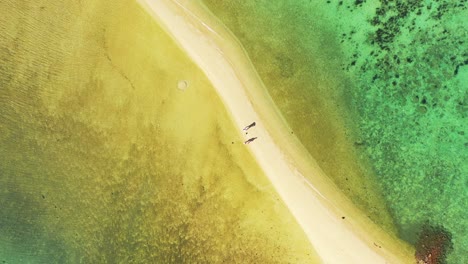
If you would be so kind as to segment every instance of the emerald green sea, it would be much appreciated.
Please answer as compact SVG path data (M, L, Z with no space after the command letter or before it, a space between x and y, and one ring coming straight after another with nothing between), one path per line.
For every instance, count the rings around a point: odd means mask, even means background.
M468 126L467 117L468 81L467 8L466 1L425 1L421 0L397 1L360 0L352 1L267 0L251 1L223 0L204 0L205 4L236 36L248 54L265 85L295 134L329 176L370 218L390 232L418 248L426 230L432 230L447 239L442 254L447 258L438 263L468 263Z

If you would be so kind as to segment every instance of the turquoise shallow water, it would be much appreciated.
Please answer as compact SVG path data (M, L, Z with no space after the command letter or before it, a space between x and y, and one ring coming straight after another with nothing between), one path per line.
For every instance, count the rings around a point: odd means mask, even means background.
M237 36L249 55L273 98L292 127L299 127L305 131L297 135L311 152L320 147L319 127L313 125L315 120L331 116L329 111L338 111L348 126L349 136L345 139L353 142L355 154L362 160L368 160L372 176L369 180L376 182L399 237L415 245L423 225L438 226L452 237L453 248L448 252L447 263L468 263L468 183L467 96L468 70L466 1L294 1L219 1L205 0L206 6ZM362 204L376 222L383 221L364 200L373 198L347 189L344 180L336 176L335 180L354 201ZM333 151L325 145L321 155L333 155ZM327 163L314 155L326 169Z

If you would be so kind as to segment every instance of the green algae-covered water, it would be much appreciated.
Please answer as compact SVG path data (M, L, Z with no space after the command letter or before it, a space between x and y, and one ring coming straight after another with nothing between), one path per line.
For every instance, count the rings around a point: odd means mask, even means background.
M467 21L468 13L465 1L379 1L375 0L351 1L283 1L264 1L204 0L205 4L237 37L247 52L272 97L296 135L329 176L370 218L390 232L415 245L424 226L437 227L452 239L447 248L447 263L468 263L468 182L467 97L468 87Z
M307 239L243 144L223 105L206 78L151 17L132 0L112 1L12 1L0 1L0 263L297 263L316 263L316 256Z

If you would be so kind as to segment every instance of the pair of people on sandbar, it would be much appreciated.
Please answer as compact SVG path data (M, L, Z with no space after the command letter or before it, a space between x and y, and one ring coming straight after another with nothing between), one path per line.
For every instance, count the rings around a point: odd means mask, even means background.
M249 131L248 130L256 125L256 122L254 122L245 127L244 128L243 130L245 131ZM256 137L252 137L254 138L251 138L245 141L244 144L248 144L252 142L256 139L258 138Z

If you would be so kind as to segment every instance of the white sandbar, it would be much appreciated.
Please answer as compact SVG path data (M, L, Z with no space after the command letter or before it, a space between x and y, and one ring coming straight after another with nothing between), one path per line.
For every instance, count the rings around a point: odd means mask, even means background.
M310 242L324 263L335 263L339 264L350 263L407 263L411 259L408 248L402 243L388 236L372 223L345 198L339 193L338 189L330 184L323 173L306 154L295 137L291 136L285 123L261 83L246 55L233 37L196 1L156 0L140 0L141 4L167 31L208 77L228 110L240 133L247 124L256 120L255 135L259 138L248 146L259 164L307 236ZM346 214L346 219L341 218Z

